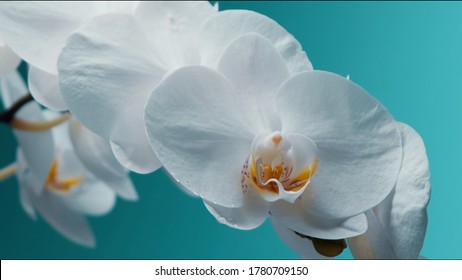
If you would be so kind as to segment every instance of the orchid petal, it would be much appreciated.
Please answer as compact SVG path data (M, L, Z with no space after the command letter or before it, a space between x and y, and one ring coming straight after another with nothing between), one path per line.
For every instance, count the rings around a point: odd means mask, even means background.
M29 89L31 94L37 102L50 109L56 111L62 111L67 110L67 106L64 101L59 90L58 80L58 76L41 70L31 65L29 69L28 81Z
M258 98L269 98L290 75L286 65L283 59L269 40L257 33L251 33L240 36L229 44L221 58L217 69L233 83L237 90L245 92Z
M391 207L387 207L384 203L379 204L374 211L377 213L380 222L387 228L389 228L390 238L398 258L406 258L417 259L423 245L427 224L427 207L430 197L430 180L428 161L424 144L418 133L409 126L402 123L398 123L400 129L403 145L403 159L400 172L393 192L388 198L391 203ZM387 221L383 220L388 217Z
M113 13L124 13L133 14L139 5L141 1L95 1L91 3L94 5L94 9L96 10L98 14Z
M31 64L39 68L52 74L57 74L56 66L57 58L69 34L80 25L82 20L87 16L91 15L93 11L91 2L2 2L0 5L0 33L5 41L13 51L26 61Z
M16 171L15 171L19 186L20 203L23 209L26 213L31 219L36 220L37 216L32 200L28 192L29 192L27 188L31 187L31 185L33 189L35 187L30 182L34 182L33 175L29 172L26 159L25 160L24 153L19 146L16 153L17 158L16 161Z
M49 192L43 192L42 194L38 195L30 193L33 202L41 216L54 228L59 232L71 240L79 244L90 247L95 247L95 240L91 230L86 220L83 215L68 208L64 202L53 194Z
M396 182L401 162L401 141L398 127L393 118L383 106L363 89L347 79L331 73L319 71L311 71L298 74L286 81L279 90L276 101L283 126L282 133L289 133L296 132L311 138L316 144L318 148L319 165L316 173L312 179L312 187L303 193L305 210L316 215L337 218L342 218L354 216L376 205L388 195Z
M313 213L307 212L303 207L303 198L298 200L293 204L291 204L281 200L271 204L270 210L271 216L277 219L287 227L305 235L322 239L342 239L354 236L356 236L365 232L367 228L367 223L365 215L361 214L348 218L335 218L315 216Z
M288 228L283 224L276 219L271 216L271 222L274 229L277 234L282 241L294 251L303 259L331 259L319 254L315 249L313 245L312 241L307 238L304 238L298 235L292 230Z
M27 191L23 185L25 184L22 182L20 182L19 193L20 198L20 202L21 206L26 213L32 220L36 220L37 218L37 216L34 207ZM19 182L20 181L22 180L18 178Z
M54 151L53 137L51 132L47 131L41 132L31 132L14 130L19 145L23 151L25 159L34 179L32 183L34 190L39 194L43 188L43 185L48 174L53 159ZM27 89L20 75L16 72L13 72L1 79L1 91L4 105L7 109L17 100L27 94ZM30 101L16 113L16 117L26 120L33 121L40 121L44 120L40 106Z
M370 227L364 236L357 237L361 242L356 241L355 246L351 245L354 255L360 258L370 258L370 257L382 259L390 258L409 259L418 259L423 245L427 224L427 207L430 197L429 167L424 144L419 134L409 126L403 123L398 123L401 134L403 146L403 160L399 176L394 189L386 199L374 208L372 213L368 215L368 220L376 219L372 222L378 224L374 227Z
M151 148L147 142L147 139L139 139L129 139L129 141L121 140L125 142L123 142L119 145L112 141L110 141L111 148L114 155L118 162L124 167L131 171L141 174L145 174L150 173L160 168L162 164L154 153ZM142 132L137 128L132 130L141 137ZM145 134L143 137L147 137Z
M168 172L181 184L195 194L214 204L226 207L243 207L243 196L240 186L240 173L243 165L249 154L255 131L248 124L244 114L239 106L239 101L231 84L217 72L201 66L188 66L175 71L162 82L154 91L148 101L145 110L146 130L151 143L152 147Z
M135 14L137 18L146 29L154 50L158 57L166 68L171 69L184 65L195 64L200 64L199 52L197 54L197 39L198 33L203 22L212 15L217 12L208 1L192 1L188 2L182 1L149 1L147 2L141 2Z
M295 38L276 22L265 16L252 11L240 10L229 10L227 11L222 11L211 17L205 22L201 30L199 41L203 64L208 66L215 67L227 46L236 38L241 35L255 32L265 37L270 40L286 62L291 73L295 73L306 70L312 70L312 66L301 46Z
M265 221L269 214L269 204L251 187L242 186L242 190L244 198L244 203L243 207L237 208L228 208L211 203L204 200L204 203L208 211L221 223L237 229L248 230L259 227Z
M247 101L241 105L254 108L256 103L262 108L261 113L266 124L265 126L271 131L280 130L281 125L277 116L272 97L275 93L277 89L290 75L289 71L283 59L269 40L257 33L248 33L237 38L229 44L220 60L217 70L228 78L236 88L238 93ZM255 110L252 108L246 108L246 110Z
M60 87L64 99L70 110L79 121L88 128L99 135L112 141L115 155L125 167L139 173L149 173L162 166L149 146L143 124L143 109L148 96L164 74L165 70L159 67L152 56L146 36L142 28L133 16L121 14L109 14L92 18L78 30L69 37L68 43L59 59Z
M51 129L51 131L54 140L56 144L55 147L55 151L64 150L73 150L72 144L70 138L68 130L69 130L69 121L68 123L67 121L55 126ZM57 118L62 115L60 114L62 113L44 109L46 110L41 110L41 114L43 119L49 121Z
M0 76L3 75L7 74L15 70L19 65L21 61L21 59L5 44L4 43L0 37Z
M132 200L137 200L138 198L137 193L129 177L127 170L122 167L113 155L110 145L108 141L95 134L83 126L76 120L72 119L69 126L70 132L70 137L77 156L86 168L92 172L95 176L103 181L119 195L125 199Z
M83 183L76 187L71 189L69 193L59 194L54 195L59 196L65 205L74 211L80 213L87 215L92 215L97 216L106 214L112 210L115 204L116 198L114 191L101 181L87 173L87 175L84 179Z

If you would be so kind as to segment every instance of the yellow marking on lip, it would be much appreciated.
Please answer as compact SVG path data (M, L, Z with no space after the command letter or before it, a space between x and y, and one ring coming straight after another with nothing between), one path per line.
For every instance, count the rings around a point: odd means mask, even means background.
M315 173L317 169L318 165L318 159L316 159L312 164L301 170L298 176L291 180L288 184L284 184L284 190L294 192L296 192L303 188L310 179ZM250 165L250 173L251 181L249 177L248 180L253 187L257 187L259 189L269 191L278 194L279 190L278 186L276 182L270 182L265 185L258 184L259 181L257 177L257 169L256 164L252 155L252 159ZM281 165L276 166L273 168L267 164L261 164L262 171L262 175L260 179L261 182L268 182L268 180L273 179L280 180L283 170L283 166Z
M303 169L296 178L294 178L288 185L288 189L289 187L291 191L297 191L301 189L309 180L315 173L317 169L318 165L318 159L314 159L316 160L310 165L306 168Z
M49 183L54 181L57 176L58 164L58 162L56 158L55 158L52 163L50 170L46 179L45 184L46 186Z
M256 166L255 161L253 157L253 154L251 157L250 167L250 171L251 177L256 178Z
M50 190L53 191L68 193L73 187L77 187L83 181L83 177L71 177L64 179L59 180L58 177L58 160L55 158L52 163L51 167L45 182L45 187Z
M279 165L275 167L274 168L272 171L272 177L278 180L279 180L282 174L283 170L283 169L282 165Z

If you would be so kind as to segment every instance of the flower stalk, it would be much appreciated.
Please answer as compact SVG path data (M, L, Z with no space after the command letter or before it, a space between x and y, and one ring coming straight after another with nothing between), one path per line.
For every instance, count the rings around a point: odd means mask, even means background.
M25 105L30 102L34 100L31 94L29 92L28 94L24 96L19 99L8 109L0 114L0 122L10 123L14 118L16 113Z
M8 178L13 175L16 171L17 167L15 163L13 163L8 166L1 169L0 170L0 181L2 181Z
M35 132L45 131L50 129L68 120L72 115L68 112L57 118L49 121L33 122L21 119L15 117L16 113L25 105L34 100L31 94L29 93L19 99L8 109L0 114L0 121L9 124L12 128L24 131Z
M20 130L32 132L36 132L45 131L50 129L68 120L71 116L72 115L68 112L61 116L50 121L32 122L21 119L15 118L9 122L9 125L13 128Z

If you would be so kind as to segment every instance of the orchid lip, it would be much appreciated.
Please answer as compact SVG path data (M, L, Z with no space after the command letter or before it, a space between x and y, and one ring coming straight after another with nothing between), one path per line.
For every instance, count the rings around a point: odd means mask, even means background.
M277 200L282 199L292 203L302 194L310 182L311 177L315 174L318 164L318 160L315 154L316 148L313 142L307 138L299 135L289 135L286 140L278 130L269 134L257 136L254 140L252 147L252 153L245 162L241 174L241 185L244 191L250 186L258 191L261 196L269 202L273 202ZM295 140L295 144L291 143L290 139Z

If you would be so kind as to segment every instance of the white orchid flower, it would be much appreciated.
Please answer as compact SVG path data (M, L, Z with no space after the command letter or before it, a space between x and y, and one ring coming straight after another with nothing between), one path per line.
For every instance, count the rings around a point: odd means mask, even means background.
M19 181L21 204L31 218L36 219L36 209L43 218L59 232L71 240L81 245L94 246L95 241L84 215L100 216L111 211L115 203L116 193L124 198L134 200L137 196L126 170L119 166L111 151L107 140L105 148L103 139L80 126L74 119L72 125L68 122L58 125L50 131L40 132L25 132L15 131L18 137L19 145L16 167L16 173ZM10 105L28 91L18 73L13 73L2 79L2 95L5 107ZM36 121L56 118L56 113L41 110L37 104L29 103L16 113L23 119Z
M226 46L240 35L250 32L256 32L270 39L286 59L292 71L311 70L311 65L298 42L285 30L275 22L265 16L249 11L227 11L218 13L208 2L187 3L177 2L165 3L154 2L140 4L134 15L110 15L97 17L87 23L70 37L59 60L60 87L67 104L78 120L98 134L112 141L115 154L120 162L129 169L139 173L148 173L160 167L160 163L149 146L144 127L143 113L147 98L165 75L182 66L204 64L214 67Z
M403 147L403 159L400 173L394 188L384 201L367 212L368 228L366 233L349 239L349 245L354 257L360 259L418 259L423 245L427 224L427 207L430 197L429 167L424 144L420 136L412 128L405 124L399 123Z
M8 47L0 35L0 76L7 74L15 70L19 65L21 61L21 59Z
M58 111L62 111L67 109L58 87L57 66L57 59L69 35L87 21L96 16L112 13L133 13L138 4L138 1L67 1L63 2L43 1L9 1L0 3L0 32L4 40L13 51L30 65L28 79L29 89L35 100L48 108Z
M400 169L402 154L401 138L397 122L381 104L363 89L351 81L331 73L319 71L306 71L292 76L283 57L269 40L257 34L245 34L234 40L223 53L217 67L218 72L203 66L190 66L179 69L164 79L148 100L145 113L146 128L152 147L168 172L183 186L203 199L208 209L219 221L235 228L252 229L262 224L269 216L299 234L316 239L339 240L359 235L367 230L367 221L364 212L380 203L392 190Z

